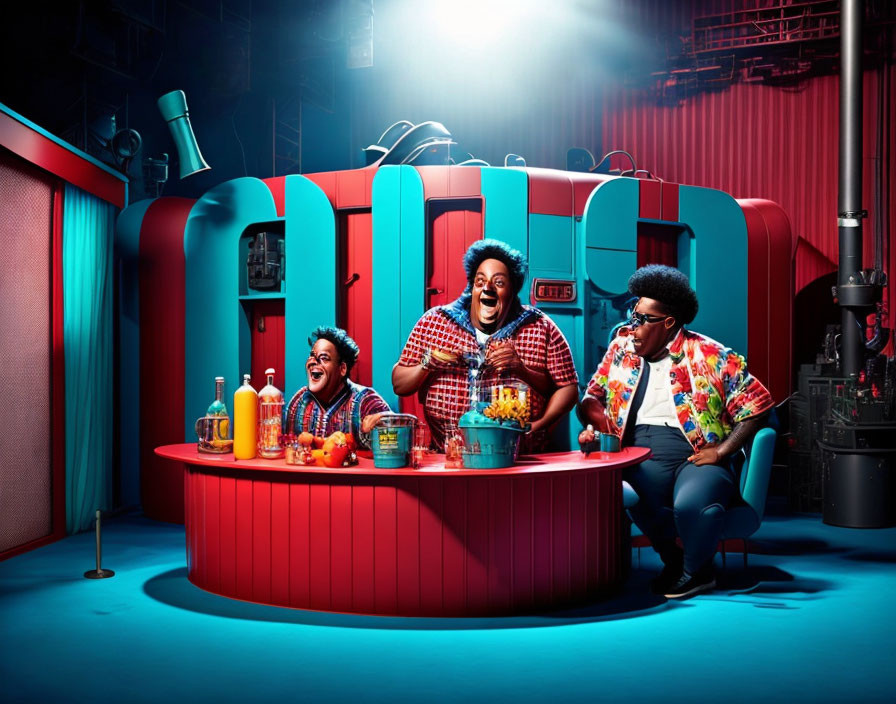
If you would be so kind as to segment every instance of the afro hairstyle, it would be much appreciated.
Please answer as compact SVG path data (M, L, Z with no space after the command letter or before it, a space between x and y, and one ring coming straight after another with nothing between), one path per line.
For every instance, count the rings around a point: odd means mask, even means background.
M650 298L659 302L668 314L674 317L679 324L684 325L689 324L696 317L699 305L696 293L692 288L686 275L677 269L664 265L652 264L637 269L629 278L628 289L634 296Z
M346 331L340 328L329 326L318 326L311 334L308 340L310 346L313 346L318 340L323 339L327 340L333 344L339 355L340 361L345 363L347 368L347 372L350 372L357 360L359 353L359 348L356 342L348 335Z
M465 253L463 263L468 282L467 291L472 290L472 284L479 266L484 261L488 259L496 259L503 262L507 266L515 292L519 294L528 271L528 262L522 253L501 241L493 239L483 239L473 243Z

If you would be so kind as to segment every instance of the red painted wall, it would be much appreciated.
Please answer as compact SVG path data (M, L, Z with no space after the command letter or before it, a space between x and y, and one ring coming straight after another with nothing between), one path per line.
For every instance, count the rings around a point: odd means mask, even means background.
M8 243L23 241L23 233L27 234L27 247L20 245L15 256L6 257L0 265L0 290L3 307L0 311L0 353L3 360L4 383L9 399L22 399L0 407L0 425L5 430L0 442L0 548L0 561L65 536L65 403L62 282L62 183L55 177L0 147L0 236Z
M268 368L275 368L274 384L278 389L285 390L285 322L284 301L280 299L260 299L251 302L251 317L250 321L251 353L250 384L259 392L267 383L264 372ZM242 377L238 382L242 384Z
M340 323L360 348L359 357L350 375L355 382L368 386L372 384L372 319L369 302L372 296L372 215L370 211L339 213L340 238L344 245L340 253L343 260L341 266L344 285L341 290Z
M185 361L184 343L185 325L185 264L183 250L183 236L186 220L195 201L187 199L166 197L153 202L147 211L141 228L139 252L140 348L140 412L141 424L140 447L141 499L145 515L153 519L177 523L183 523L183 466L155 455L154 448L161 445L184 442L184 422L183 418Z
M837 267L838 252L837 211L838 181L839 80L836 75L811 78L796 89L754 84L735 84L723 91L695 96L675 106L660 106L646 95L628 89L608 90L603 116L602 143L605 149L622 148L634 154L639 168L646 168L666 180L721 189L738 198L765 198L779 203L789 217L794 234L796 291ZM864 141L863 204L871 216L864 225L865 267L872 266L874 182L879 74L868 71L864 78ZM884 175L883 201L896 202L892 161ZM896 268L896 254L885 240L883 256L884 268L892 275ZM885 141L891 146L896 140L896 121L885 125ZM896 288L885 289L885 298L891 311L896 303ZM884 230L896 228L896 209L892 208ZM889 67L891 84L896 68Z

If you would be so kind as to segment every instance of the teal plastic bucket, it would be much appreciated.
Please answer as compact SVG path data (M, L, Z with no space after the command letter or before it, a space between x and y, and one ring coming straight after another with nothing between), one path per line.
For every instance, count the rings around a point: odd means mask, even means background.
M395 414L383 416L371 432L371 447L375 467L391 469L401 468L409 466L409 457L412 445L414 430L417 420L415 416L408 414Z
M514 464L520 437L524 430L518 428L497 426L464 426L460 427L464 442L463 460L465 468L482 469L490 469L510 467Z

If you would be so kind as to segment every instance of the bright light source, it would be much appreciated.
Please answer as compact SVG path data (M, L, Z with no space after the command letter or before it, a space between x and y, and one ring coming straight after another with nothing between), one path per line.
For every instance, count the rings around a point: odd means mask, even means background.
M375 73L384 72L391 77L378 86L378 95L394 105L390 119L433 119L433 114L447 115L445 108L433 105L500 104L504 115L520 115L529 110L546 86L594 74L607 45L637 46L614 22L609 0L498 0L376 0ZM406 109L401 113L399 106L422 103L428 107L417 116Z
M455 0L431 5L433 18L443 36L457 43L469 46L493 44L501 40L513 37L516 33L527 25L527 21L535 6L535 2L527 2L523 0Z

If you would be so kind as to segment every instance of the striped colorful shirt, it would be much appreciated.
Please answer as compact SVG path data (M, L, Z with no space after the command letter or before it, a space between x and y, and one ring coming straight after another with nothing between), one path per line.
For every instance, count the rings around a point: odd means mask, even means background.
M672 362L669 377L672 398L680 427L692 446L697 450L708 444L721 442L731 433L734 424L765 412L773 407L773 400L766 387L748 372L744 357L710 338L682 328L667 346ZM642 358L636 354L627 331L624 327L613 341L589 383L586 395L599 400L621 438L628 419L630 405L640 378Z
M563 334L552 320L539 309L521 305L509 316L512 320L489 337L485 349L481 349L469 316L470 294L465 294L451 304L430 309L417 322L411 332L398 362L402 367L419 365L426 350L446 350L484 358L488 345L501 340L512 340L518 356L526 367L541 372L547 372L557 387L578 383L578 379L569 346ZM465 367L435 370L421 391L424 397L425 419L431 430L435 445L442 450L445 438L457 432L457 424L461 415L470 409L471 393L468 371ZM547 440L546 432L542 431L524 436L520 451L531 452L542 450ZM535 420L543 416L548 400L532 388L530 394L530 419ZM480 378L480 385L487 386L493 381L523 381L510 371L499 376L495 370L485 370Z
M361 435L361 420L368 415L390 411L388 404L375 390L346 380L346 385L337 395L329 405L324 407L307 386L300 388L284 408L283 417L283 432L297 434L307 431L318 437L325 437L337 431L351 433L361 447L369 447L368 438Z

